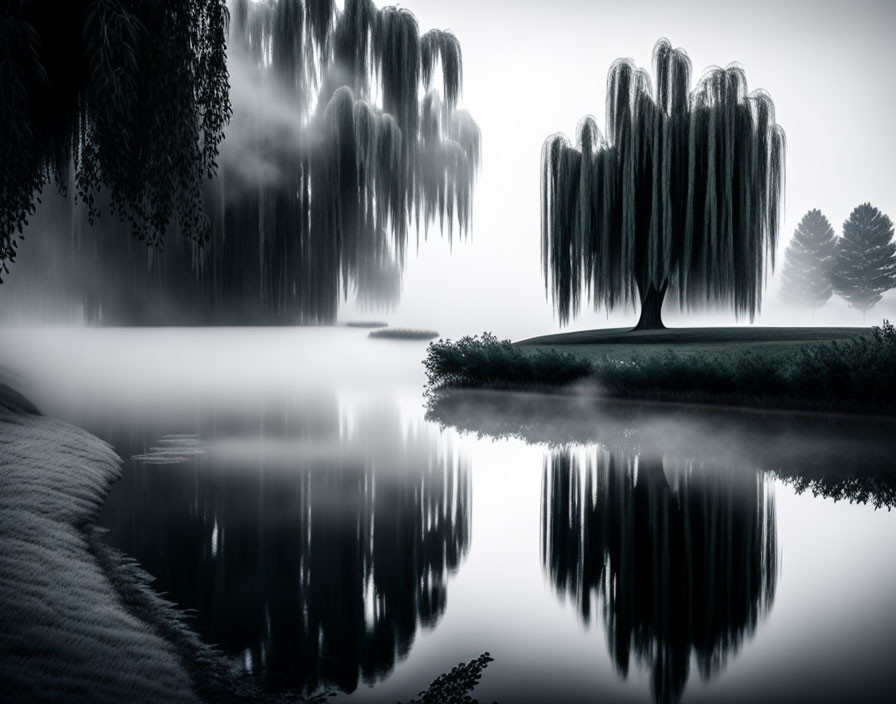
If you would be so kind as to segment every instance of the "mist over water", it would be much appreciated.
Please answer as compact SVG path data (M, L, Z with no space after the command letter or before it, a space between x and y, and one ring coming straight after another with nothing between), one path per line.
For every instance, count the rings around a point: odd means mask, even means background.
M487 649L494 657L475 695L485 701L612 701L840 701L861 690L864 701L889 701L896 572L889 557L896 546L891 428L862 422L673 410L555 395L463 393L426 406L421 391L424 344L372 340L357 328L218 330L21 330L0 340L0 365L43 411L80 424L111 443L127 463L100 517L111 543L135 558L156 578L155 586L184 608L196 609L195 627L234 662L276 691L335 689L354 701L395 701L412 696L437 674Z

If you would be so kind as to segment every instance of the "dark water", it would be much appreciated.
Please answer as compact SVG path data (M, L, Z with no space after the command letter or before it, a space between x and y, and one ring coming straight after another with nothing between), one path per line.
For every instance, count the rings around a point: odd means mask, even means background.
M244 331L143 333L116 331L100 347L117 352L117 362L91 355L94 338L69 339L79 358L50 373L46 360L26 352L45 344L5 346L3 364L36 381L30 393L44 407L90 427L130 459L101 516L111 543L138 559L169 598L194 612L197 630L273 690L341 692L337 700L389 702L412 697L438 674L487 650L494 658L474 696L502 702L693 701L891 701L896 680L896 512L896 425L880 423L659 408L520 394L463 393L442 397L424 409L419 364L423 345L368 342L358 331Z

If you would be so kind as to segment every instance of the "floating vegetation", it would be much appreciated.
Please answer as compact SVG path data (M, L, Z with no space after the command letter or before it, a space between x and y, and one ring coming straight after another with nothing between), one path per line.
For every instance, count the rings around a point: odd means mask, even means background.
M379 321L352 321L344 323L345 327L358 328L384 328L388 327L388 323Z
M610 69L607 82L606 134L602 136L593 117L586 117L578 125L575 146L561 133L547 138L542 151L542 261L545 280L562 324L577 314L583 297L608 308L640 301L642 305L641 328L662 327L660 313L664 296L671 285L685 307L719 301L752 318L760 307L767 262L774 265L784 178L785 132L775 123L772 99L762 91L748 93L745 71L738 65L710 68L691 91L691 63L686 53L661 38L654 47L655 90L647 72L628 59L617 60Z
M422 340L431 340L439 337L439 332L432 330L399 328L386 328L372 331L369 335L370 338L383 339Z
M197 436L191 435L177 434L179 435L165 435L159 441L158 445L150 447L148 451L131 457L131 461L138 461L148 464L175 464L184 462L194 457L204 454L206 450L205 444L201 442Z

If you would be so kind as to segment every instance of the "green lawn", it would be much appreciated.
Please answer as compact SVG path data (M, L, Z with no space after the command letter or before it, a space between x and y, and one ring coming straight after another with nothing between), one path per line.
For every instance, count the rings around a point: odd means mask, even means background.
M650 331L636 331L626 328L581 331L543 336L516 342L516 346L525 347L526 351L553 350L574 354L591 360L610 358L626 360L636 356L645 359L661 355L671 350L681 355L707 357L722 355L734 356L746 352L754 352L766 356L785 355L802 347L822 344L835 340L845 340L871 334L871 328L851 327L720 327L716 328L678 328Z

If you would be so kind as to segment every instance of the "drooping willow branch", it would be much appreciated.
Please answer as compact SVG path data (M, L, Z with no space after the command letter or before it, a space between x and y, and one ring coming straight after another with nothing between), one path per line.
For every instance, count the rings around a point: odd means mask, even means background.
M411 224L425 231L435 222L448 236L469 231L473 188L480 157L480 131L468 112L456 108L462 80L462 58L459 41L451 33L437 30L420 35L416 19L409 11L392 7L379 9L369 0L349 0L340 13L329 3L305 4L303 14L299 0L283 0L251 4L237 2L231 47L241 47L262 80L272 74L283 80L294 99L305 136L297 157L284 153L281 172L295 174L294 184L260 191L243 202L222 203L223 212L256 211L285 188L303 195L292 216L275 220L276 231L265 230L267 245L290 247L298 241L300 268L286 272L285 288L294 291L300 318L310 322L334 319L339 298L354 288L360 298L388 303L395 300L396 286L388 284L386 272L401 276ZM440 68L443 95L432 86ZM284 16L300 28L284 28Z
M139 239L155 243L174 225L201 244L209 238L209 222L204 211L202 182L214 174L224 127L230 116L226 54L227 9L225 0L199 0L190 3L140 2L133 0L73 0L48 6L26 0L5 3L0 11L0 102L3 112L0 122L0 275L16 258L19 237L35 211L43 186L54 180L63 191L73 184L92 222L99 214L100 197L114 217L127 223Z

